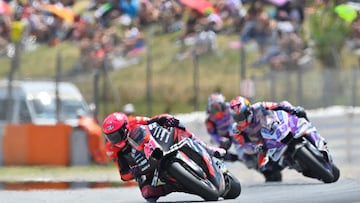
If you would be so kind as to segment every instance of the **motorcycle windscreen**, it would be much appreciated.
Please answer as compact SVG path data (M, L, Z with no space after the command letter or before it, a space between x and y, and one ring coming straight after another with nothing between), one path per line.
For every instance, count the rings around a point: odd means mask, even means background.
M136 149L140 151L144 148L144 145L148 142L149 142L151 134L147 131L146 127L141 125L137 127L130 132L129 137L128 139L130 144Z
M161 145L162 149L166 151L168 151L170 148L175 142L174 138L175 128L164 128L160 126L157 126L150 129L152 137L156 140L159 145Z

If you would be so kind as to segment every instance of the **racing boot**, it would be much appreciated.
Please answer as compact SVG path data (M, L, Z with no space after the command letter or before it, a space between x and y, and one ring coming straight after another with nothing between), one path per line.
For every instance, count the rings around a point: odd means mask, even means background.
M150 185L145 185L141 187L141 191L142 195L147 201L148 202L156 202L159 197L168 195L169 194L173 192L176 192L176 188L169 185L163 184L165 185L161 185L154 187Z
M243 154L242 158L241 159L241 160L245 165L248 169L256 169L257 167L257 154Z
M265 178L265 182L280 182L282 181L282 177L281 170L277 170L271 171L272 170L268 170L260 172L263 174Z
M259 153L258 162L258 167L259 171L263 174L265 178L265 182L281 182L282 180L282 175L281 173L282 167L278 165L278 164L262 154L263 153Z

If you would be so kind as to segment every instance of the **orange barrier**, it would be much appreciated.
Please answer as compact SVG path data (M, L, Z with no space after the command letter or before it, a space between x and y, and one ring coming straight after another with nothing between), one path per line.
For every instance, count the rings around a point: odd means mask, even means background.
M71 126L63 124L53 125L44 125L23 124L19 125L6 125L3 140L3 161L4 165L69 165L70 159L70 138L72 130Z
M19 183L15 182L13 183L4 183L3 185L3 189L8 190L40 190L45 189L43 190L55 189L59 190L60 189L68 189L70 188L70 184L65 182L27 182Z

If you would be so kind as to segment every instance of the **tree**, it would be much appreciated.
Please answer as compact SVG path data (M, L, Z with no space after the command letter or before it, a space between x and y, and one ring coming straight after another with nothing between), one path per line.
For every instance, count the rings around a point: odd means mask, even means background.
M309 16L309 26L310 38L314 43L316 56L320 63L326 68L335 69L339 67L339 56L347 38L351 27L350 23L342 19L335 11L336 4L333 0L332 3L322 3L319 5L315 5L315 12Z
M351 22L345 20L339 16L338 9L335 13L336 1L330 1L327 3L321 3L315 6L315 12L309 16L309 25L310 39L314 42L315 54L316 57L323 67L323 89L322 102L324 106L335 105L337 96L343 92L338 70L341 66L339 59L346 40L349 35L351 27Z

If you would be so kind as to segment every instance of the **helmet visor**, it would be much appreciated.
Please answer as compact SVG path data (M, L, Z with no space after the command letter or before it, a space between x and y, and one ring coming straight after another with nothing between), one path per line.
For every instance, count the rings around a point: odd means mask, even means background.
M109 140L112 144L116 144L127 138L128 130L124 125L123 127L116 131L112 133L106 134L105 135L106 139Z
M240 113L238 114L234 114L232 115L235 122L244 122L242 121L246 120L246 116L245 113Z
M222 112L218 112L214 114L213 114L215 118L221 119L220 118L224 117L224 114L226 113Z
M211 114L215 114L220 112L224 112L225 108L225 105L218 103L214 104L213 103L210 107L209 112Z

